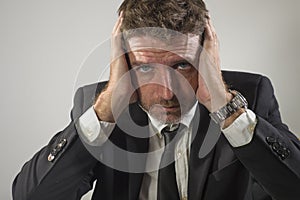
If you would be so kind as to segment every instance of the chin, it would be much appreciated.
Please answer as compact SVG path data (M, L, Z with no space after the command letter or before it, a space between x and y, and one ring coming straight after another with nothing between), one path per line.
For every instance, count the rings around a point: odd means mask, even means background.
M158 104L157 104L155 105L154 105L149 108L143 106L144 110L145 110L154 118L162 123L166 124L170 124L179 123L181 119L181 111L180 107L170 108L165 108Z
M174 118L176 119L173 118L171 119L167 119L165 123L166 124L175 124L180 123L180 120L182 119L178 118Z
M171 114L167 113L169 114L163 113L165 114L161 114L153 115L154 119L155 118L159 121L165 124L175 124L180 122L181 118L180 114Z

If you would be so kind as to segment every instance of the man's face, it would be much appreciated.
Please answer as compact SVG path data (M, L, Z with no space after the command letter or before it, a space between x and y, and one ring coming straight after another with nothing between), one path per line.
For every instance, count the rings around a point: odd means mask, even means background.
M176 123L180 121L181 115L186 113L195 103L195 95L198 85L198 73L194 66L198 63L198 39L197 35L192 37L180 37L172 39L172 44L167 44L157 39L142 37L136 37L129 39L128 43L130 47L129 57L132 70L132 81L137 89L140 103L144 109L148 111L153 117L165 123Z

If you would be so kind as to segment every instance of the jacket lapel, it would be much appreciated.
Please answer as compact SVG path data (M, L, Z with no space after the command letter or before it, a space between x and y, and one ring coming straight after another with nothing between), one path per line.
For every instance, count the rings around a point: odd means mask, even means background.
M220 196L216 197L215 194L222 194L224 197L229 194L228 190L229 182L239 178L239 177L246 180L249 178L243 170L239 170L242 166L234 154L226 138L221 133L220 127L211 120L206 109L200 104L199 109L200 116L198 121L199 127L192 133L196 135L192 144L191 149L189 171L188 194L191 200L201 199L210 200L220 199ZM237 177L235 174L237 169L242 172ZM218 193L214 192L217 187L218 189Z
M136 124L131 127L130 133L134 135L128 135L127 140L127 151L136 153L137 157L132 158L130 157L128 161L129 165L131 165L129 168L131 169L129 174L128 187L129 194L128 195L129 199L138 199L139 194L141 187L144 173L143 173L146 166L148 147L149 149L149 135L148 118L146 113L139 107L137 103L135 103L130 105L129 109L129 113L130 117L127 116L127 119L131 119Z
M208 111L203 105L199 104L199 108L196 113L195 117L193 120L193 135L194 139L192 143L190 157L189 172L188 191L189 199L194 200L199 200L203 195L208 176L209 176L213 162L214 153L216 144L220 135L220 127L210 120L208 113Z

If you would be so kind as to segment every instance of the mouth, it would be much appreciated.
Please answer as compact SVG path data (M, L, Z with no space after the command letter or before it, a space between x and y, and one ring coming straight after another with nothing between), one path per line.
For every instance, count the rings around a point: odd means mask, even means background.
M177 123L179 119L180 121L181 112L181 108L179 104L168 105L156 104L149 109L149 114L160 121L161 121L164 123Z
M162 106L163 108L166 112L170 112L180 109L180 106L178 105L174 105L176 106Z

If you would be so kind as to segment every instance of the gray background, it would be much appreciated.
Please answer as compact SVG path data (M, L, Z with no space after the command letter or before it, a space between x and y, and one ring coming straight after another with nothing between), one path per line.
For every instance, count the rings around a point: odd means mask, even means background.
M68 124L74 90L80 85L99 80L99 74L107 65L109 50L96 58L98 73L92 75L85 74L83 69L89 66L83 62L97 45L109 38L113 26L116 19L116 11L121 1L116 1L66 0L29 0L25 1L17 0L0 0L0 79L1 101L0 105L1 141L1 176L0 199L11 199L11 184L14 177L24 163L37 151L46 144L54 133L64 128ZM300 16L299 12L300 4L298 0L289 0L285 1L275 0L241 0L237 1L229 0L225 1L209 0L208 4L221 44L221 52L222 68L254 72L267 75L272 80L280 105L280 109L284 120L294 132L299 134L300 126L298 120L299 104L299 55Z

